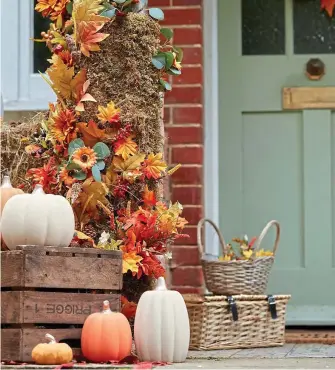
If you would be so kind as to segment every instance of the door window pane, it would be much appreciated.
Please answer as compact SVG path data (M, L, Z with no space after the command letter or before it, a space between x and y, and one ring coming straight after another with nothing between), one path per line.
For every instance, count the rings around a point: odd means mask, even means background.
M321 10L320 1L312 0L294 0L293 4L294 40L294 50L295 54L329 54L335 52L335 18L330 18L325 11Z
M46 60L51 57L51 53L45 43L35 42L31 41L33 44L33 72L38 74L38 71L45 72L50 65ZM49 30L50 19L42 17L41 13L34 11L34 38L41 39L41 32ZM34 3L36 4L36 0Z
M285 4L284 0L242 0L242 55L276 55L285 54Z

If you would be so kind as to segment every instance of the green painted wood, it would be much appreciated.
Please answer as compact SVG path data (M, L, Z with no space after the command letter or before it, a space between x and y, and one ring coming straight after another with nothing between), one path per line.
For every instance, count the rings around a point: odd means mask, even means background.
M250 236L258 234L270 219L278 219L282 228L281 240L267 292L275 293L292 294L287 317L288 324L321 324L326 325L335 324L335 295L332 288L335 277L335 114L329 110L282 111L281 91L283 87L298 86L335 86L335 73L329 73L320 81L309 81L304 73L304 65L312 55L293 55L291 0L286 0L286 38L287 53L283 56L241 56L241 1L219 0L219 47L220 145L220 226L226 239L246 233ZM275 236L273 230L266 238L262 247L271 249ZM335 64L335 55L321 55L321 59L330 67Z

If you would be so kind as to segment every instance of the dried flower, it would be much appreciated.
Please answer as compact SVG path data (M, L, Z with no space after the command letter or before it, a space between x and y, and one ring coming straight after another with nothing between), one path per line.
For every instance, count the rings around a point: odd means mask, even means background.
M97 156L95 152L92 148L84 147L83 147L74 151L72 158L73 163L77 164L82 168L80 169L86 170L92 168L93 166L97 161Z

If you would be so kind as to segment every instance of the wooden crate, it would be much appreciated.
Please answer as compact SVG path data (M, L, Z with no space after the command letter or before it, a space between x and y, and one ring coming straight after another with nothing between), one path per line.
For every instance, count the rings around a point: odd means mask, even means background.
M80 344L81 327L88 315L92 313L101 311L103 300L109 300L113 311L120 311L120 291L122 287L122 253L118 251L108 251L93 249L47 247L29 246L19 246L16 250L1 252L1 360L6 361L16 361L31 362L31 350L37 344L44 341L45 334L49 333L55 336L58 341L62 341Z

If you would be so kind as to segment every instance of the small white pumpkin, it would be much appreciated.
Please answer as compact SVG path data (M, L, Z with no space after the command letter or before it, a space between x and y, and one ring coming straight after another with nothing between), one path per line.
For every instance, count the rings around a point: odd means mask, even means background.
M156 289L152 291L147 291L141 297L137 309L135 318L134 333L137 354L142 361L159 362L184 362L187 356L190 338L190 327L187 309L182 295L178 292L167 289L164 278L160 277L157 281Z
M33 245L63 247L68 247L73 237L75 228L74 214L72 208L68 202L64 197L57 195L45 194L41 185L36 185L32 194L24 194L14 196L8 200L2 212L1 227L2 236L9 249L13 249L18 245Z

